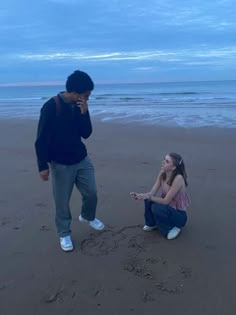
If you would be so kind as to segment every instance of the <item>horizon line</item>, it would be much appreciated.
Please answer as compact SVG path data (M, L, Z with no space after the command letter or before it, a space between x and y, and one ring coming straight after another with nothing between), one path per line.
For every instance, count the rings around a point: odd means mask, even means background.
M165 81L134 81L130 80L124 81L126 80L120 81L116 81L110 80L108 81L100 80L96 82L95 81L95 85L110 84L138 84L144 84L165 83L177 83L198 82L208 82L229 81L236 81L236 79L227 79L221 80L223 79L219 79L217 80L195 80ZM65 82L61 81L42 81L40 82L20 82L4 83L0 83L0 87L19 87L44 86L60 86L65 85Z

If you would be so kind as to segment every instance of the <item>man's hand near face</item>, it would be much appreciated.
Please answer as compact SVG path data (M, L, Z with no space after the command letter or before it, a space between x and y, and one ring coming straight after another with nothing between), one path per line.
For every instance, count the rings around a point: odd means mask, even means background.
M77 106L80 108L81 112L81 114L85 114L88 110L88 102L86 98L84 97L79 97L77 102Z

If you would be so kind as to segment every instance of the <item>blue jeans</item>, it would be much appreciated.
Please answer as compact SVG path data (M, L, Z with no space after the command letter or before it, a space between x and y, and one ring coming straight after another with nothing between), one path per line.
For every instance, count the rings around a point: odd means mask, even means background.
M94 168L89 158L87 157L79 163L71 165L64 165L53 162L50 164L51 168L52 179L53 193L56 211L55 223L60 237L64 237L70 235L71 231L70 227L72 218L69 204L74 184L82 196L82 205L81 214L83 218L89 220L89 221L94 220L96 211L97 203L97 192L95 179Z
M163 236L167 236L168 232L174 227L176 227L180 228L184 227L187 221L187 216L186 211L180 210L173 208L168 205L161 204L159 203L155 203L149 200L145 200L145 215L144 213L145 220L145 224L151 227L156 226L159 230Z

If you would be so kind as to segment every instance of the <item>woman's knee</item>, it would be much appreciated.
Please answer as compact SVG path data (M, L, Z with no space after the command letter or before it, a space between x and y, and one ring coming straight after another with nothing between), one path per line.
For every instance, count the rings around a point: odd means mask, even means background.
M151 200L147 199L145 199L144 202L145 208L151 208L151 207L153 203Z
M157 215L158 216L166 216L168 213L168 206L163 204L157 203L153 203L152 206L152 210L153 214Z

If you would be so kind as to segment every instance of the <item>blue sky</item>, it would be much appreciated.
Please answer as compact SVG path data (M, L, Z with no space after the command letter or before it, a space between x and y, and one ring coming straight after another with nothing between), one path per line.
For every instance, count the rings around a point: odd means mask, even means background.
M96 82L161 82L172 81L236 79L236 0L230 0L134 0L37 0L2 0L0 6L0 53L1 57L0 72L0 84L20 82L64 81L67 76L76 69L81 69L89 73Z

